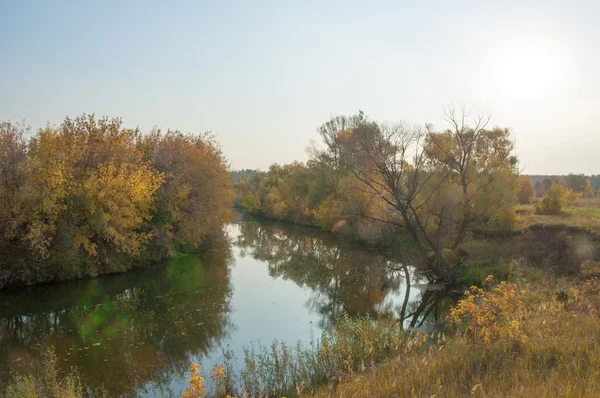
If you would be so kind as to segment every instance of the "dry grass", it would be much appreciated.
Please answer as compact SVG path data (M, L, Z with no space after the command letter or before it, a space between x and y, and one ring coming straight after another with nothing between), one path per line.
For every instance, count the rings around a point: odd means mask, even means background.
M574 227L600 234L600 197L595 198L582 198L572 205L564 209L560 214L554 215L538 215L534 214L533 205L521 205L516 208L520 216L519 229L526 229L535 226L551 226Z
M527 338L525 342L516 344L504 340L487 345L474 345L465 337L453 337L441 340L424 352L413 352L382 364L359 376L333 387L322 387L317 396L362 397L453 397L468 396L491 397L558 397L600 397L600 320L598 316L577 303L575 290L580 283L546 279L533 284L523 281L519 282L526 311L520 323Z

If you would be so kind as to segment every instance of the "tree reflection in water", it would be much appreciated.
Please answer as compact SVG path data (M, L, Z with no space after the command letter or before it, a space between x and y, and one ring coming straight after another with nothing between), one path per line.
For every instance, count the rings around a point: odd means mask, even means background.
M320 327L326 326L344 312L352 316L362 313L377 314L393 314L404 326L421 327L430 321L438 319L449 304L457 299L458 293L452 284L435 284L435 280L414 267L408 266L406 253L394 253L380 249L375 251L313 229L263 221L259 222L241 222L240 233L235 243L241 250L241 256L249 256L268 264L270 275L293 281L300 286L310 288L311 294L306 306L322 315Z
M228 265L232 257L229 243L223 237L212 250L203 256L182 255L175 258L165 266L158 266L138 272L65 284L44 286L18 293L3 296L0 306L0 385L6 385L10 365L17 371L26 371L39 356L36 345L55 346L56 353L65 370L74 365L79 369L88 388L94 391L103 391L110 396L135 396L138 390L151 382L156 386L167 386L171 378L180 376L186 371L191 356L204 354L226 337L230 330L229 301L231 293Z

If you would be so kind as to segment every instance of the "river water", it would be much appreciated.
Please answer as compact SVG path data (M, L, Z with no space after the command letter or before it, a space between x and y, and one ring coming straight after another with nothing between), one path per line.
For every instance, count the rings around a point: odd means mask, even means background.
M4 391L11 369L15 372L30 372L43 347L53 347L62 368L78 367L87 389L110 396L178 396L186 387L186 371L192 360L201 363L206 371L222 360L223 347L234 353L236 367L241 367L244 347L270 344L274 339L294 344L299 341L306 342L313 336L318 338L322 329L330 326L333 319L345 312L352 316L362 313L377 314L392 314L407 326L420 326L448 304L448 297L437 289L426 289L426 280L412 267L403 265L401 255L366 248L333 236L309 229L262 221L243 220L227 225L225 237L215 243L213 248L202 255L177 255L168 263L129 273L4 292L0 297L0 391Z

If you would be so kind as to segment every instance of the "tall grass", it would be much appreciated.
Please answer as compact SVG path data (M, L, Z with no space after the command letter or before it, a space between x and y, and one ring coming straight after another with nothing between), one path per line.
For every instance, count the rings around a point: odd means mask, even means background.
M400 323L393 319L385 317L374 320L366 316L353 319L344 314L335 324L333 329L324 331L319 341L312 339L306 347L299 343L294 348L283 342L274 342L269 348L260 346L246 348L244 356L244 367L240 373L237 396L298 396L315 391L317 387L323 384L334 384L383 361L421 347L425 341L425 334L403 330Z
M61 373L58 368L57 358L53 350L48 348L44 350L41 360L35 365L30 374L26 375L16 376L12 384L7 387L6 394L6 398L31 398L35 397L52 398L75 398L83 396L83 388L78 373L74 370L67 374Z
M490 397L596 397L600 395L600 320L594 309L600 297L597 280L579 282L564 280L550 281L546 280L533 283L519 281L519 300L524 304L524 311L519 320L519 329L526 338L516 342L508 338L501 338L485 344L474 342L471 335L460 333L449 338L439 340L437 345L432 345L424 352L409 352L354 378L345 381L338 385L335 395L342 397L376 396L423 397L456 397L467 396ZM316 396L330 396L332 390L328 387L321 387Z

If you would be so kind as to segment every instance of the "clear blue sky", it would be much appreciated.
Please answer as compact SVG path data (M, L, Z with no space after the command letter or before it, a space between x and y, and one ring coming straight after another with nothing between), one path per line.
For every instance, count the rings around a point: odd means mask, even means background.
M404 120L412 124L432 123L443 129L442 113L447 104L464 105L493 111L493 124L512 127L522 165L527 173L600 172L600 1L450 1L446 2L306 1L237 2L163 1L25 1L0 0L0 120L22 121L36 128L84 113L122 117L126 125L149 129L155 125L193 132L214 131L234 168L267 168L270 163L305 159L309 140L317 138L316 128L333 115L352 113L360 109L379 122Z

